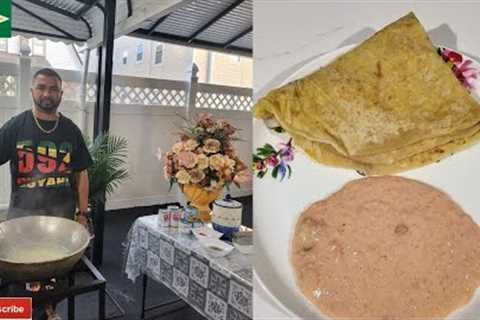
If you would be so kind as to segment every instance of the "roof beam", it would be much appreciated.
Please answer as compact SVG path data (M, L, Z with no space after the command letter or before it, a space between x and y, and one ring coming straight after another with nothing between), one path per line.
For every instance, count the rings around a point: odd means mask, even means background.
M132 16L125 19L119 19L116 24L115 37L126 35L139 28L140 25L143 25L146 20L152 21L161 15L165 15L191 2L193 0L143 0L141 1L137 1L138 6L134 6ZM86 43L89 48L94 48L101 44L102 40L102 35L98 33ZM137 2L131 2L134 4Z
M237 0L228 7L221 12L192 34L188 40L188 43L191 43L196 37L215 23L233 10L237 7L242 3L245 1L243 0Z
M235 36L225 43L223 45L224 49L225 48L229 47L233 43L247 34L253 31L253 26L250 26L250 27L241 32Z
M127 0L128 18L129 17L133 16L132 15L133 10L132 8L132 4L131 0Z
M86 2L80 1L85 4L84 5L84 6L76 12L76 17L77 19L81 17L87 12L100 1L98 0L91 0Z
M37 35L55 38L73 41L79 41L83 42L89 40L87 39L73 39L69 37L61 35L48 33L44 32L36 31L29 30L20 28L12 27L12 31L24 33L28 33L33 35Z
M190 38L186 37L183 37L165 33L159 32L154 32L148 35L148 31L143 29L139 29L129 34L131 36L155 41L159 41L168 43L177 44L185 46L186 41ZM227 48L222 44L205 41L196 39L197 40L192 41L191 46L193 47L210 50L213 50L225 53L240 55L250 57L252 56L252 50L233 46L230 46Z
M92 6L96 6L98 8L102 11L103 15L105 15L105 8L99 2L99 0L74 0L83 4L89 5L92 4ZM90 9L89 7L88 10L82 13L82 15ZM83 8L79 10L79 11L86 8L84 6ZM78 16L78 13L77 14Z
M86 41L84 40L76 37L70 33L60 28L59 27L40 16L36 14L22 6L17 4L12 1L12 6L13 6L33 17L45 24L58 31L63 34L71 40L78 41Z
M84 22L87 27L89 35L89 38L91 38L93 34L92 29L90 25L86 19L82 16L81 18L80 16L80 20Z
M69 11L62 9L58 7L42 1L38 0L25 0L28 2L48 10L50 10L60 14L77 20L76 15L73 13Z
M168 14L166 15L165 15L160 18L151 26L147 32L150 36L160 24L168 18L169 14Z
M49 4L39 0L25 0L28 2L48 10L51 10L59 14L76 20L80 20L85 24L87 28L89 33L89 37L92 37L92 29L90 25L87 20L82 17L83 14L75 14L67 10L62 9L53 5ZM92 7L94 3L100 1L98 0L89 0L93 2ZM79 10L80 12L83 8Z

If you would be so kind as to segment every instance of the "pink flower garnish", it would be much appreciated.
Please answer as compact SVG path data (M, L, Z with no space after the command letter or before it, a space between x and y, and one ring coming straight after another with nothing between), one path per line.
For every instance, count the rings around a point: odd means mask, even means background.
M286 143L278 143L277 146L279 149L279 155L282 160L286 162L290 162L294 160L294 149L292 145L292 141L291 139Z
M274 167L280 162L276 155L272 155L265 159L265 160L268 165Z

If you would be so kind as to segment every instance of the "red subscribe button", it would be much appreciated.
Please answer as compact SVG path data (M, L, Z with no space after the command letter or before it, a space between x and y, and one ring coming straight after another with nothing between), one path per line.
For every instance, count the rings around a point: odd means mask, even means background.
M0 298L0 320L32 320L32 298Z

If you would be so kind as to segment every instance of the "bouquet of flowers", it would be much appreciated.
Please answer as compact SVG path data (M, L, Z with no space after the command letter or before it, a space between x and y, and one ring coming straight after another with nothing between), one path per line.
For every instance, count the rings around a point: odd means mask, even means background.
M247 167L239 158L232 144L233 141L240 140L235 135L237 129L225 120L220 119L216 120L209 114L201 114L193 122L187 121L187 126L183 128L179 135L181 139L173 145L171 150L165 154L164 175L169 182L171 187L175 182L182 187L186 185L194 185L207 191L211 191L221 189L225 186L228 188L231 183L235 183L238 187L240 183L247 182L250 178L250 172Z

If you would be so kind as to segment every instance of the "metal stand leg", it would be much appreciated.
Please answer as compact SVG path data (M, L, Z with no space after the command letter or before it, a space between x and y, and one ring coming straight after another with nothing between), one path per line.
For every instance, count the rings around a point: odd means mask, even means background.
M100 320L105 320L106 315L105 308L105 285L101 287L101 288L99 291L99 300L98 313L99 311L98 318Z
M145 274L143 274L142 285L143 283L142 292L142 305L141 316L141 320L144 320L145 318L145 309L146 297L146 293L148 281L148 276Z
M75 298L74 296L70 296L68 299L68 320L74 320L75 318ZM75 284L75 277L74 273L70 273L68 276L68 281L69 287L73 287Z

